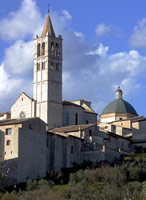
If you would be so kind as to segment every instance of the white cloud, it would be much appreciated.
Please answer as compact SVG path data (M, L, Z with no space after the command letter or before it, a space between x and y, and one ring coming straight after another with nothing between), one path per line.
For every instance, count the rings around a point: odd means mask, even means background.
M0 30L0 35L3 39L8 40L13 40L22 39L29 35L30 35L34 36L37 31L38 33L39 29L39 28L42 24L43 19L37 6L36 5L35 1L31 0L23 0L21 4L21 6L18 11L9 13L9 16L0 21L0 27L2 27Z
M131 36L129 41L131 45L131 46L136 47L146 47L146 18L144 18L134 27L133 32L133 34Z
M3 62L5 66L5 70L9 72L9 74L16 76L20 75L24 77L25 77L26 74L27 76L32 72L33 64L33 41L27 42L21 41L23 40L18 40L11 46L5 50L5 55L4 60Z
M95 31L97 36L101 36L105 34L111 30L111 27L109 26L104 25L106 24L100 23L102 24L98 24L96 27L96 30Z
M63 10L62 12L66 17L66 18L70 20L71 18L72 20L72 17L68 11L67 10Z

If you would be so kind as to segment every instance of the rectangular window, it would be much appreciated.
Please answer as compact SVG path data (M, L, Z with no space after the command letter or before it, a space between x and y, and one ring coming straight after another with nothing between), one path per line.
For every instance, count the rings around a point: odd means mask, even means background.
M9 140L7 140L6 143L7 146L10 146L11 141Z
M69 126L69 112L66 112L66 119L65 117L66 123L65 122L66 126Z
M13 129L9 128L7 129L6 130L6 135L11 135L12 131L12 130Z

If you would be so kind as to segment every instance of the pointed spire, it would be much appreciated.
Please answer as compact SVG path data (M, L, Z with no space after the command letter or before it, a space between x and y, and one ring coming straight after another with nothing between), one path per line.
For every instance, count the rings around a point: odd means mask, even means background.
M48 14L44 27L42 32L41 37L45 37L47 33L48 32L50 36L51 36L55 37L55 33L53 28L49 14L49 7L48 10Z

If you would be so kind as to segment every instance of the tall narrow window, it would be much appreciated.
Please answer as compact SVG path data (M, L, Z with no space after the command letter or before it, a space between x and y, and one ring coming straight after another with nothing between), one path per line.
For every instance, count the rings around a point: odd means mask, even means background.
M56 44L55 49L55 56L59 56L59 48L58 44Z
M45 62L42 62L42 70L46 69L45 68Z
M76 112L75 117L75 125L78 125L78 114Z
M45 55L45 42L43 42L42 45L42 55Z
M37 71L40 71L40 63L37 63Z
M38 44L37 47L37 57L41 56L40 55L40 44Z
M66 112L66 116L65 120L66 118L66 124L65 122L66 126L69 126L69 112Z
M51 46L51 55L54 56L54 43L52 41Z

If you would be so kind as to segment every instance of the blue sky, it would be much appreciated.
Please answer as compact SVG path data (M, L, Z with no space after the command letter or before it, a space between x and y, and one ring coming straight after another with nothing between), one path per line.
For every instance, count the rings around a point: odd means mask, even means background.
M62 34L64 40L63 53L64 62L63 63L63 99L72 100L83 98L87 100L92 101L92 105L96 112L100 114L106 105L115 98L114 90L120 85L124 93L124 99L132 104L140 115L146 115L145 107L146 107L146 45L146 14L145 10L146 4L146 0L109 0L85 0L69 0L53 0L47 1L35 0L8 0L6 1L0 1L0 111L5 111L9 109L21 92L25 91L28 95L33 96L32 92L33 70L33 39L35 34L40 34L44 25L49 2L50 6L50 14L56 35Z

